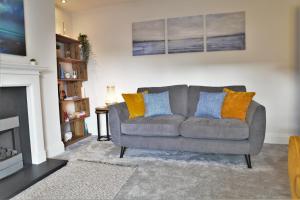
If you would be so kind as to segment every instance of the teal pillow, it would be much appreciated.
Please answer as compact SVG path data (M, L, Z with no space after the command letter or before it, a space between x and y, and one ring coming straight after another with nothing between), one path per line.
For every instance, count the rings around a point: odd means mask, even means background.
M172 114L169 101L169 93L168 91L166 92L158 93L154 93L144 94L145 112L145 117L148 117L162 115L170 115Z
M224 92L215 93L207 92L200 92L199 100L197 105L197 109L195 113L196 118L197 117L206 118L210 118L221 119L221 112L225 96L226 96L226 93Z

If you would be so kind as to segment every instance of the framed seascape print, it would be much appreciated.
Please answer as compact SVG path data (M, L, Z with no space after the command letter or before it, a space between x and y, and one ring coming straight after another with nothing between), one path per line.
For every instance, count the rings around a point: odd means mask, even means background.
M139 22L133 23L132 28L132 30L133 56L150 55L165 54L165 20L161 19L162 20L156 20L143 22Z
M206 21L207 43L207 52L216 51L239 50L246 50L245 33L245 12L236 12L234 13L214 14L210 14L206 16Z
M23 0L0 0L0 53L18 55L22 56L26 56L26 47L25 34L24 11L24 5Z
M197 16L181 17L175 18L171 18L167 19L167 25L168 47L168 52L169 54L180 53L199 52L203 52L204 50L204 17L201 15Z

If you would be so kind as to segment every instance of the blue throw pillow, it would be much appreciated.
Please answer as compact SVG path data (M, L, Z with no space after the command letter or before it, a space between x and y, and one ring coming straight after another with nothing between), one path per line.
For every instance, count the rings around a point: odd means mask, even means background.
M145 117L155 116L160 115L170 115L172 114L169 101L169 92L167 91L168 92L156 93L144 94L145 112Z
M197 109L195 113L195 117L210 118L221 119L221 113L222 107L226 93L224 92L215 93L207 92L200 92L199 100L197 105Z

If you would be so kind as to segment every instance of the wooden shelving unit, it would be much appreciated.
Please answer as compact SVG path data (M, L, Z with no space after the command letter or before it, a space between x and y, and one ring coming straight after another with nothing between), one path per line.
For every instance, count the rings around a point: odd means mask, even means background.
M72 132L72 139L66 142L64 142L65 146L75 143L91 135L86 131L85 124L85 119L90 116L89 98L82 95L82 83L88 80L87 67L87 63L80 59L80 47L79 49L80 42L77 40L57 34L56 37L56 44L60 47L57 53L57 61L58 83L59 102L60 112L60 119L62 134L62 141L64 141L64 133L70 131ZM73 108L73 111L78 114L81 113L81 114L85 113L85 115L79 117L74 115L70 114L68 110L69 107ZM76 77L65 78L65 73L68 73L72 75L73 72L76 72ZM65 97L74 97L74 99L65 99L62 94L64 90ZM64 68L68 65L68 71Z

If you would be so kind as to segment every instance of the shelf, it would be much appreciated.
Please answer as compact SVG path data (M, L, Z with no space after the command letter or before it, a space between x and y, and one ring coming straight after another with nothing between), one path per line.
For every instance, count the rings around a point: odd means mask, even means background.
M64 124L74 123L78 121L82 121L89 117L87 114L86 116L79 118L72 119L67 122L63 122L60 124L66 125Z
M66 147L77 142L86 138L90 136L91 136L91 134L87 134L89 135L85 135L80 137L74 137L73 135L73 137L70 141L66 142L64 142L65 147Z
M83 82L87 80L81 79L58 79L58 81L65 82L74 82L78 81Z
M66 102L75 102L87 100L90 98L77 98L79 99L69 100L60 100L61 103Z
M85 63L85 61L77 59L69 58L59 58L58 56L57 60L60 62L75 63Z
M76 43L80 44L80 42L78 40L65 36L58 34L56 34L56 40L57 42L66 43Z

